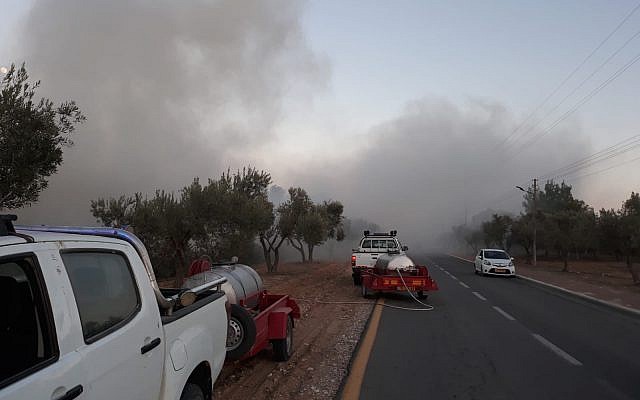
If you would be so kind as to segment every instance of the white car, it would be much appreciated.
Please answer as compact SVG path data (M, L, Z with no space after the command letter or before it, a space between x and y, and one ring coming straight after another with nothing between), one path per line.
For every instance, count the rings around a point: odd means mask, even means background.
M500 275L514 277L515 275L515 267L513 262L513 258L508 255L505 251L498 249L481 249L475 258L474 263L475 273L482 275Z

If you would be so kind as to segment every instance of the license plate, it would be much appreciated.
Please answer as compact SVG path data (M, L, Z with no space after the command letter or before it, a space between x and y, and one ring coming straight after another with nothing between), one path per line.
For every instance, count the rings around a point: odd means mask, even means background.
M508 271L505 269L498 268L497 267L496 272L498 272L503 273Z

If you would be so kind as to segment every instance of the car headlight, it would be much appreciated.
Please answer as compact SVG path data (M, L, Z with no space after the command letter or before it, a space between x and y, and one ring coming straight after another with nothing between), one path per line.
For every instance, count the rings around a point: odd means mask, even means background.
M487 260L484 260L483 263L485 265L491 265L491 262Z

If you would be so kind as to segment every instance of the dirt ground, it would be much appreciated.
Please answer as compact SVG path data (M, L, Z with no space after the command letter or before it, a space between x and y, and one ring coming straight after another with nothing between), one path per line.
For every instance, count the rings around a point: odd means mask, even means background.
M294 353L288 362L276 362L271 359L271 350L266 350L249 360L227 363L223 369L214 387L214 397L229 400L262 399L330 399L334 398L347 371L352 352L357 344L373 306L373 301L361 299L360 292L352 283L350 267L345 264L326 263L306 264L281 264L277 273L267 274L263 265L256 268L264 280L265 288L273 293L291 295L298 303L301 309L301 319L296 321L294 332ZM363 305L321 304L316 301L341 301L366 301Z
M516 260L517 273L529 277L587 295L624 306L633 308L640 309L640 287L633 284L630 274L624 262L606 261L569 261L569 272L562 272L562 261L538 261L537 266L528 265L522 260Z

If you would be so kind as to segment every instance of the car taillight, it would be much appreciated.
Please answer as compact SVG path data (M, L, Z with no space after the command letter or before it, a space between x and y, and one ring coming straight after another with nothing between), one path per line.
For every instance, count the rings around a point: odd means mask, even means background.
M352 266L356 266L356 256L354 255L352 255L351 260L351 264Z

